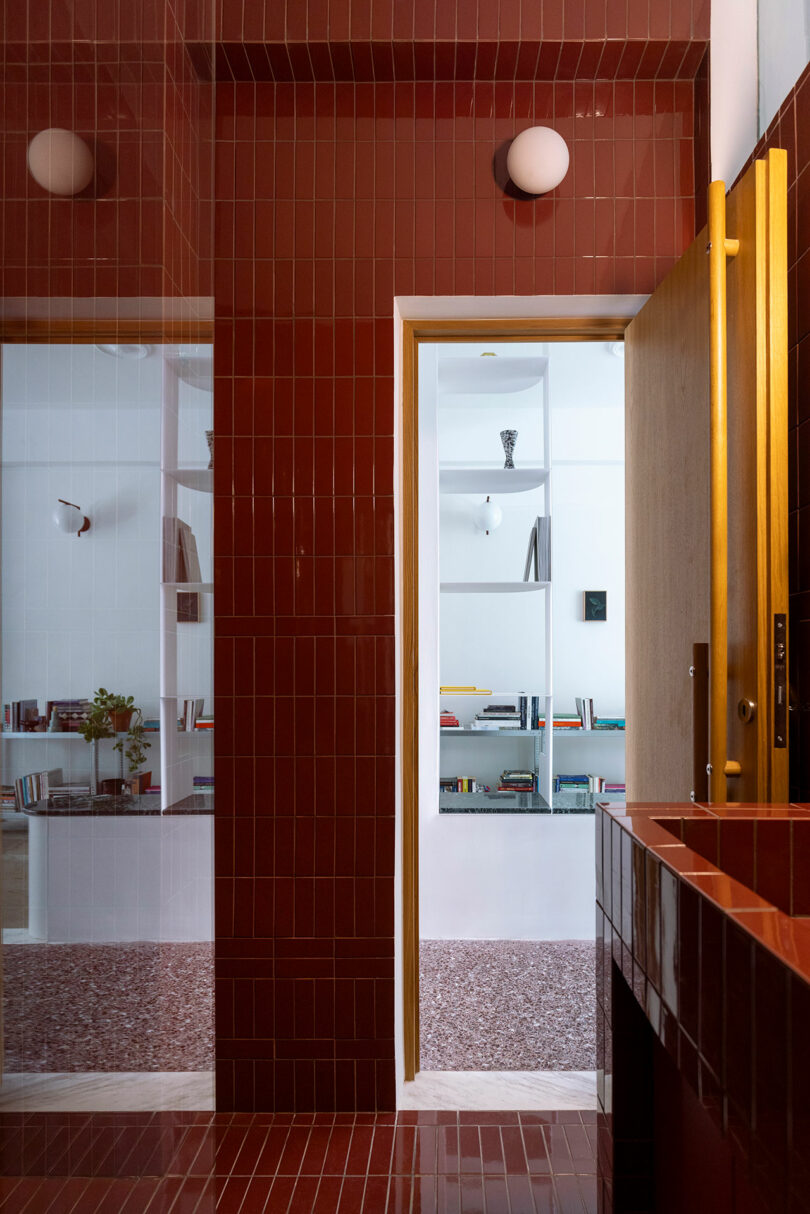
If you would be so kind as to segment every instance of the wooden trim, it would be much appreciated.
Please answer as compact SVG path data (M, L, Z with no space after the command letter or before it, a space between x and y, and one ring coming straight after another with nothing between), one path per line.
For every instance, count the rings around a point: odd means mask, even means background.
M710 314L710 690L709 718L710 800L716 802L726 801L726 733L728 686L728 445L727 396L726 217L725 184L718 180L710 183L708 203Z
M413 326L406 322L403 329L402 357L403 361L401 416L402 451L400 489L402 516L401 549L401 731L403 927L404 1079L412 1080L419 1068L419 994L418 825L418 740L419 705L418 688L418 454L417 342Z
M402 818L402 926L404 1078L411 1081L419 1069L419 828L418 739L419 711L418 682L419 667L418 608L418 347L420 342L544 341L622 340L631 315L605 318L571 318L563 317L444 320L403 320L402 325L402 396L398 403L401 452L399 472L401 589L400 670L400 771Z
M622 340L625 328L633 317L615 317L570 318L562 317L466 319L462 320L444 319L407 320L402 323L412 331L417 342L422 340L464 342L477 342L485 340L504 342L537 341L546 338L557 341L608 340Z
M767 640L768 694L774 696L773 613L785 613L787 624L788 664L789 660L788 503L788 332L787 279L788 244L787 235L787 151L771 148L768 153L768 288L769 460L769 564L770 572L768 634ZM784 748L774 746L774 737L767 738L771 760L769 798L772 802L786 802L789 798L789 729ZM769 712L769 719L773 734L773 712Z
M212 342L214 333L213 320L165 320L158 318L141 319L137 318L65 318L33 317L29 318L0 318L0 341L10 344L76 343L81 344L126 342L154 344Z

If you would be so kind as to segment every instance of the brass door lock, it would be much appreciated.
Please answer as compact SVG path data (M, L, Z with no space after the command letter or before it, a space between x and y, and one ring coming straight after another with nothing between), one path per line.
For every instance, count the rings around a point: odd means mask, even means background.
M751 723L754 719L756 711L756 706L754 701L746 698L741 698L738 704L738 715L741 720L747 724Z

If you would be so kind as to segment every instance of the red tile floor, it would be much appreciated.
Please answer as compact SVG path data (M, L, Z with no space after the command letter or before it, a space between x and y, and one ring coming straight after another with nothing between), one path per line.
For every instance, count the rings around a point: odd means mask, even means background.
M10 1214L273 1214L563 1214L592 1214L596 1209L596 1113L586 1112L401 1112L397 1114L224 1114L202 1113L109 1114L0 1114L0 1208Z

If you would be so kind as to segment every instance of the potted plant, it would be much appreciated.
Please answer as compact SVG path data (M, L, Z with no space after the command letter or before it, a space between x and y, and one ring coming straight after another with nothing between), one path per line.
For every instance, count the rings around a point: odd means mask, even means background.
M92 703L92 709L87 719L79 727L79 731L88 743L96 744L100 739L111 738L124 733L126 737L118 737L113 747L127 760L129 773L133 775L146 760L146 751L151 744L145 740L142 711L134 704L134 697L115 694L102 687L95 692ZM94 784L97 787L97 745L94 756L93 772Z

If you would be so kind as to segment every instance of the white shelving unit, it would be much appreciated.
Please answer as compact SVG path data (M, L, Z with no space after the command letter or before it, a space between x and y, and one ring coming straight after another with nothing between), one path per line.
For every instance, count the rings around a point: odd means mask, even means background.
M213 582L190 582L162 581L160 585L160 777L162 810L174 805L196 792L193 780L201 760L210 765L211 757L205 753L212 743L196 741L201 734L211 734L211 730L178 730L177 725L184 698L202 698L209 713L212 707L212 688L182 685L179 664L178 628L206 628L209 643L213 640L211 631ZM164 358L163 405L161 412L161 519L177 517L182 510L178 494L179 489L190 490L193 494L213 495L213 471L206 466L181 463L181 415L180 384L182 380L196 389L210 390L211 358L205 356L185 357L174 348L167 347ZM205 596L203 623L178 623L178 597L180 593ZM206 525L210 530L213 521L212 500L206 512ZM165 531L161 537L161 545L165 544ZM161 550L161 569L165 567ZM206 425L211 426L210 413Z
M521 408L541 413L543 441L542 463L508 469L497 465L439 463L438 494L477 494L496 497L503 494L517 494L543 489L543 514L552 517L551 434L548 372L548 359L468 358L459 357L440 364L439 381L443 404L474 407L475 396L469 394L522 393ZM508 697L511 703L520 695L539 697L541 713L547 722L553 721L552 656L552 582L482 581L444 581L439 584L441 594L492 595L543 595L544 691L494 692L484 700L494 701ZM537 812L549 812L552 802L553 730L479 730L468 728L440 728L440 743L445 738L487 738L493 745L507 739L531 746L533 769L538 773L538 794L519 794ZM461 810L473 800L471 794L442 794L439 805L444 812L452 812L453 797L466 797L466 803L458 802ZM527 537L537 511L534 506L525 519ZM537 393L530 396L524 390L537 384ZM516 796L504 792L504 809L508 811L507 798ZM496 804L499 793L487 795ZM442 696L442 700L456 698L456 694Z

